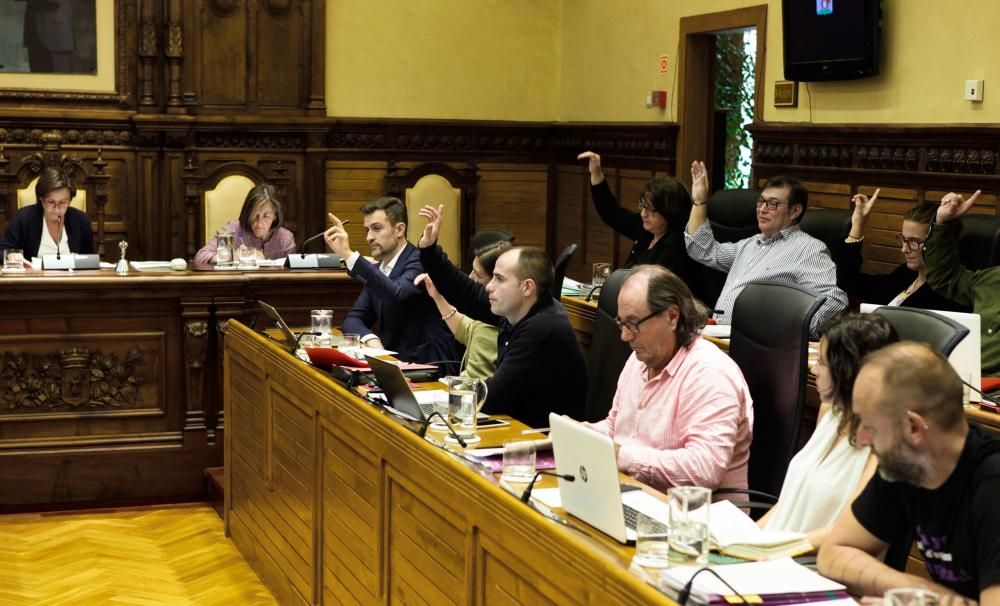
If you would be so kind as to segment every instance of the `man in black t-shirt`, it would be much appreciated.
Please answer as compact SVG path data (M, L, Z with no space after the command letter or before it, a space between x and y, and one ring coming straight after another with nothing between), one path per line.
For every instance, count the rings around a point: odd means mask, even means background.
M853 406L861 421L857 434L858 446L871 446L878 458L880 470L837 523L819 551L819 570L825 575L846 584L853 594L881 596L888 588L925 587L940 593L943 603L971 601L1000 604L1000 441L978 426L970 426L962 411L962 383L945 358L924 344L902 342L885 348L868 356L854 384ZM906 541L913 536L934 582L891 569L876 557L890 545Z

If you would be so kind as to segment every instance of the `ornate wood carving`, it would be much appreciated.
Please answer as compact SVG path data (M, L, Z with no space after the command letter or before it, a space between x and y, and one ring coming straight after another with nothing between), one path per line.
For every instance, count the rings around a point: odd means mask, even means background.
M142 402L140 390L143 380L135 375L136 369L145 363L142 349L132 346L122 361L118 356L82 348L70 348L51 353L36 353L5 351L0 369L0 405L9 412L48 411L58 409L77 409L83 407L105 409L138 407Z
M104 171L108 162L104 160L102 148L98 148L98 156L92 163L94 171L88 178L90 185L90 189L93 193L93 199L97 209L97 221L98 225L97 242L97 253L103 258L105 251L105 244L104 240L105 232L105 208L108 199L107 192L107 186L110 176Z
M187 320L184 325L184 336L185 356L187 363L187 408L185 412L185 420L184 431L206 431L204 404L205 376L204 372L208 343L208 320Z

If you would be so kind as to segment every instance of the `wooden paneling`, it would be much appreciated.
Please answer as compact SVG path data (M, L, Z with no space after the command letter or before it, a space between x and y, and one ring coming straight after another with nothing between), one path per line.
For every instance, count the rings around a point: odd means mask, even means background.
M196 272L117 274L109 271L68 275L60 272L0 278L0 302L8 312L0 320L0 457L0 511L151 499L188 499L202 496L204 468L221 464L221 436L224 426L219 378L222 329L232 317L250 321L257 312L259 298L277 304L294 326L306 325L311 307L332 307L341 315L358 295L361 287L342 272L262 272L255 274ZM246 466L271 478L277 505L283 508L290 537L304 544L311 534L309 516L312 505L312 458L302 453L313 450L310 418L290 405L285 386L266 391L263 378L250 375L234 389L235 403L244 413L236 415ZM265 396L277 400L282 413L272 418L247 405ZM261 458L264 452L274 453L272 459Z
M301 363L236 322L227 333L225 362L227 404L231 415L245 414L250 406L277 420L284 413L299 419L295 432L305 431L307 417L318 441L299 434L304 457L321 461L313 474L316 497L309 514L315 528L307 545L292 548L295 521L285 508L275 507L277 487L248 462L243 450L253 443L241 440L235 429L254 425L234 421L226 436L226 524L232 539L282 604L322 603L459 604L609 604L670 603L664 596L627 571L633 551L604 536L584 536L553 524L501 489L492 475L482 476L459 459L421 439L405 425L354 396L320 372ZM265 396L256 402L234 402L243 396L235 388L251 375L265 378ZM263 456L279 460L277 435ZM483 445L490 445L508 434L483 434ZM515 421L510 429L516 433L524 427Z
M546 247L545 231L547 208L547 170L544 164L528 165L516 164L483 163L478 166L481 177L475 217L475 229L490 228L503 228L515 234L517 245Z

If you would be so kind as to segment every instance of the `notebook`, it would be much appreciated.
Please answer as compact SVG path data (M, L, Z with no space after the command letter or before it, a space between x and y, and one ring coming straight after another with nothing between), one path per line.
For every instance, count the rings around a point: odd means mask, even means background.
M635 525L636 515L640 512L666 524L666 504L639 490L629 490L628 486L624 495L619 484L614 442L608 437L564 416L550 413L549 418L557 473L575 476L573 482L560 478L558 482L561 504L566 511L622 543L632 543L636 540Z
M715 566L711 569L726 581L729 587L709 572L700 572L701 566L679 566L666 569L661 572L658 588L674 599L694 576L688 602L699 605L740 603L739 598L733 595L733 589L753 604L791 604L833 600L848 597L845 586L828 579L788 558L763 562L753 562Z
M951 319L961 324L969 329L969 333L955 348L949 357L949 361L961 379L968 382L977 387L981 386L981 316L978 314L936 310L926 310ZM882 306L863 302L860 307L861 313L870 313ZM970 389L970 402L977 403L983 402L981 395Z

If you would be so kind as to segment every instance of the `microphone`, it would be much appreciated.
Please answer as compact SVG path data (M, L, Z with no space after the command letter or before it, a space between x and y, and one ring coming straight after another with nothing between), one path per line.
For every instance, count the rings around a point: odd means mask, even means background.
M61 242L63 230L63 216L57 217L58 229L58 233L56 241L57 254L56 255L57 260L61 260Z
M1000 402L964 380L960 379L963 384L971 389L977 393L992 404L994 408L1000 410Z
M600 285L596 285L591 288L591 289L586 297L585 301L587 302L591 302L593 297L593 296L597 290L601 288L601 286Z
M325 230L315 235L308 238L304 241L302 246L300 249L301 258L305 259L304 258L306 253L304 251L311 242L323 237L327 231ZM341 225L346 225L350 223L350 219L341 222Z
M570 482L575 482L575 476L571 474L561 474L556 472L544 470L537 470L532 480L525 489L521 495L520 500L525 503L529 503L535 480L536 482L540 475L550 475L564 480Z
M424 419L418 432L418 435L421 439L425 437L432 418L436 416L439 417L448 429L450 435L461 447L465 448L467 444L463 438L457 433L447 419L437 411L434 411Z

